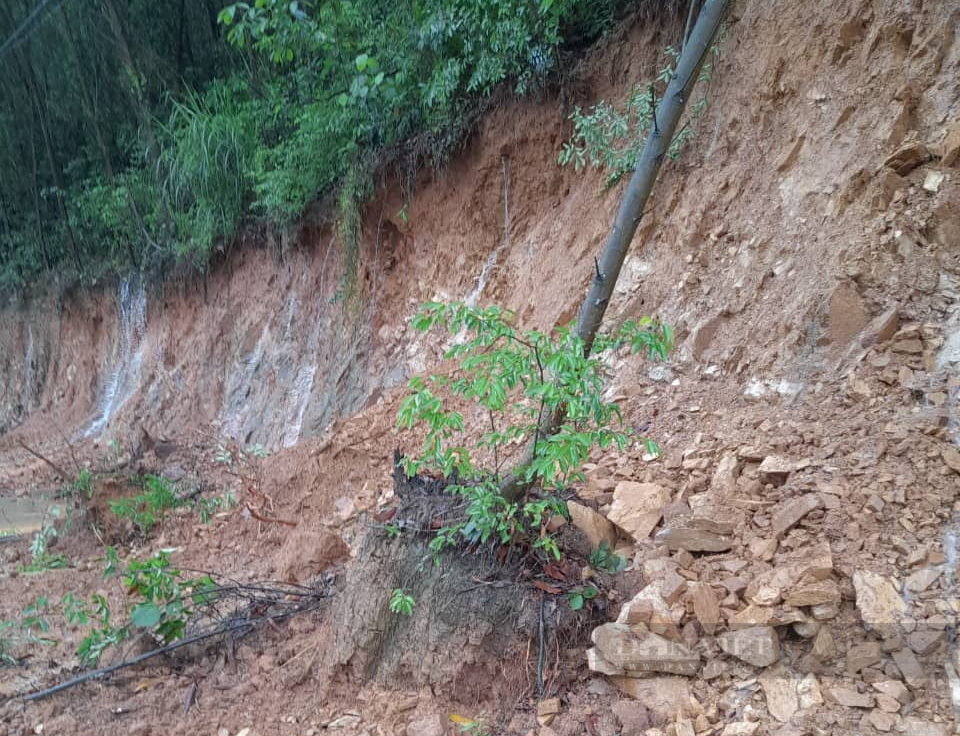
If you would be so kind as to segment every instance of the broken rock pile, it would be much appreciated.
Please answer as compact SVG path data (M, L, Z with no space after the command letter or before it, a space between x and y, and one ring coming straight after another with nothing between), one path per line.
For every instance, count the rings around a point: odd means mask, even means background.
M760 724L780 723L779 734L847 732L947 736L960 709L960 656L951 643L960 609L955 577L960 518L960 458L949 432L960 380L937 366L934 354L943 341L932 326L915 324L889 330L858 355L845 381L821 384L788 406L766 405L759 420L757 403L724 407L723 433L696 432L687 448L652 462L632 454L591 464L574 521L596 545L602 539L628 558L643 580L640 589L620 606L617 620L595 628L587 655L589 670L605 676L626 695L645 701L677 690L676 711L689 713L689 697L701 703L700 713L716 713L709 733L759 733ZM678 678L691 683L687 689L676 689Z

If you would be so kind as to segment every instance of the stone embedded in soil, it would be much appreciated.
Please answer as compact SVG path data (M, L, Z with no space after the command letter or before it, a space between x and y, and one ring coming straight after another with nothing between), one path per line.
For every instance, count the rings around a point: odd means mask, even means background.
M771 455L764 458L758 469L759 476L762 482L771 483L775 485L781 485L786 481L789 474L807 466L807 461L795 461L779 456Z
M325 726L329 730L337 730L356 727L361 721L361 717L356 714L346 714L335 719ZM421 734L420 732L412 733L408 727L407 732L408 736L426 736L426 734Z
M896 724L896 717L889 713L880 709L875 709L868 714L867 721L872 727L881 732L889 732Z
M627 674L659 672L669 674L688 676L695 675L700 665L699 655L690 651L686 646L652 633L641 636L636 636L626 624L608 623L597 627L592 634L592 640L601 657L615 667L623 669Z
M944 723L936 723L922 719L918 717L909 716L904 718L902 722L902 727L904 736L948 736L951 732L949 725Z
M905 583L908 590L915 593L919 593L926 590L942 575L942 569L934 567L924 567L908 576Z
M833 560L829 545L824 543L801 549L791 555L789 561L756 576L747 587L745 594L747 600L757 605L767 606L775 604L795 586L802 581L808 583L829 578L833 569Z
M289 534L280 551L283 581L294 583L303 583L321 573L336 562L349 558L351 550L336 531L323 529L306 531L298 530Z
M879 642L867 642L852 647L848 650L846 658L846 667L848 674L855 674L866 668L878 663L882 660L882 654Z
M412 721L407 725L405 732L405 736L444 736L445 732L445 725L440 715L435 714Z
M632 481L620 481L614 491L614 499L608 514L609 520L631 535L637 541L647 538L659 522L662 515L662 509L670 502L670 494L664 487L653 483L640 483Z
M902 705L895 698L878 692L875 696L877 707L886 712L891 713L898 713Z
M625 694L642 704L660 720L674 719L678 713L697 715L692 712L692 696L688 680L680 677L661 676L644 678L624 677L611 678L611 682Z
M624 620L618 622L633 625L641 623L648 624L652 620L654 613L653 604L648 600L642 599L640 600L632 601L626 609L626 615Z
M616 526L603 515L584 505L571 501L567 505L572 524L582 532L589 542L592 548L598 548L604 541L611 550L615 547L617 538Z
M697 583L692 586L690 595L693 603L694 613L705 633L712 636L721 620L718 598L712 587L705 583Z
M866 348L876 344L881 344L893 337L899 327L899 312L897 308L891 308L872 320L870 324L864 330L860 341L861 347Z
M926 680L923 669L912 650L907 648L903 648L892 653L893 660L908 685L915 690L924 687Z
M778 538L782 538L786 533L812 511L821 507L822 502L818 494L810 493L802 496L784 501L772 510L771 519L771 527Z
M701 670L700 675L700 679L707 681L723 675L727 669L727 663L720 659L716 658L708 660Z
M596 647L590 647L586 653L588 668L591 671L610 676L620 676L625 674L623 669L615 666L604 659Z
M678 601L687 588L687 580L675 572L670 572L662 581L661 588L664 598L668 605L672 605Z
M737 482L739 462L735 455L729 454L723 457L718 463L713 473L710 484L711 491L723 497L734 494L737 490Z
M800 682L797 687L798 699L800 707L803 710L823 704L823 699L819 683L815 675L811 673L805 676Z
M689 719L681 718L677 719L674 725L675 726L674 730L675 736L696 736L696 732L693 724Z
M827 696L831 701L843 706L853 708L873 708L875 703L873 696L869 694L862 694L854 689L840 686L832 687L827 690Z
M960 158L960 118L957 118L946 125L943 130L939 142L935 144L933 151L941 158L941 166L946 167L953 166Z
M833 579L818 580L805 578L794 587L788 589L785 598L785 603L792 606L801 607L814 606L829 603L839 603L841 599L841 592L837 583Z
M777 608L772 606L763 606L754 604L750 604L730 617L729 622L730 628L738 629L743 628L749 628L759 626L771 626L782 625Z
M939 649L941 645L946 639L946 631L925 628L922 630L916 631L907 636L907 643L911 650L922 656L931 654Z
M672 519L669 525L657 533L655 540L658 544L664 545L672 551L683 550L690 552L721 552L729 550L733 545L733 525L728 522L723 522L697 516Z
M748 550L757 558L763 561L768 562L773 559L778 547L779 543L777 539L773 538L753 537L747 544Z
M779 639L774 628L767 626L763 626L727 632L718 637L717 641L722 650L728 654L757 667L766 667L777 661L780 655Z
M784 723L789 721L797 711L799 706L797 691L798 681L796 675L782 667L776 667L765 672L757 679L764 692L768 712L777 720Z
M893 698L903 705L908 704L911 700L911 696L909 690L903 683L898 680L884 680L873 683L872 687L880 693Z
M950 469L959 474L960 474L960 451L952 447L947 447L942 450L941 455L943 461Z
M906 605L892 583L884 576L869 571L859 570L854 572L853 583L856 594L856 606L860 613L863 623L876 630L883 636L895 634L906 609Z
M818 604L811 606L810 612L814 619L820 622L830 620L837 617L839 613L841 599Z
M792 626L793 631L802 638L806 639L810 639L816 636L822 626L819 622L813 621L805 621L803 622L795 622Z
M611 707L611 711L621 725L621 733L644 733L651 725L650 711L643 703L628 699L621 699L614 702Z
M931 154L926 145L918 141L914 141L905 144L887 158L884 162L884 167L888 167L892 169L901 176L905 176L913 170L927 161L931 159Z
M629 601L622 606L616 622L621 624L648 623L655 617L670 619L671 615L670 608L664 597L663 590L663 580L655 580L641 590Z
M542 726L546 726L550 725L561 711L561 705L559 697L552 697L539 702L537 706L537 713L536 715L538 723Z
M737 721L725 725L724 729L721 733L721 736L754 736L760 728L760 722Z
M893 352L906 354L917 355L921 354L923 351L923 344L921 340L915 338L913 339L908 339L900 340L894 343L891 348Z

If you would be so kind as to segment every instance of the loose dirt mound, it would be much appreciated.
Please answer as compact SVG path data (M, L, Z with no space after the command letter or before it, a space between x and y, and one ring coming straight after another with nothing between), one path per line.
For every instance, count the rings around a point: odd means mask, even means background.
M354 682L374 681L387 688L397 682L430 687L434 693L459 702L520 702L557 683L544 682L543 658L571 646L584 645L592 624L604 619L606 608L602 599L578 614L552 596L547 600L530 582L542 574L535 558L491 544L435 557L428 548L432 523L448 523L462 507L458 498L443 492L443 482L405 481L402 470L395 464L399 505L395 509L395 537L380 525L373 525L362 533L353 562L325 627L330 631L331 647L321 658L328 664L330 676L340 675L342 667ZM415 600L414 616L394 615L389 609L391 591L400 588Z

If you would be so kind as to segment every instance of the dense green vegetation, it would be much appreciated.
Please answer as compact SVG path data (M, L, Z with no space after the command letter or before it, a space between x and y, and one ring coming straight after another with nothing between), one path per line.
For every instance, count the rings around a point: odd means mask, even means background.
M564 55L597 37L626 3L621 0L414 0L406 2L331 0L259 0L222 7L225 0L94 0L64 3L11 0L0 8L0 45L7 70L0 82L0 287L30 284L47 272L67 280L96 278L133 269L157 272L178 264L204 268L213 249L228 242L239 226L253 219L281 226L300 216L305 206L322 194L335 191L341 234L355 231L357 201L369 193L373 169L392 161L409 168L442 161L498 86L523 95L542 86L561 66Z

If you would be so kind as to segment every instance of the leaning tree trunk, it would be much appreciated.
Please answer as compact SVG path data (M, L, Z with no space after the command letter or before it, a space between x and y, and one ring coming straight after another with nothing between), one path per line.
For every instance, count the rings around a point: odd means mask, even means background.
M655 112L649 133L597 264L597 271L587 295L581 306L575 332L583 342L585 354L590 353L630 245L683 112L714 38L719 28L729 0L706 0L679 58L675 71ZM534 440L517 466L502 482L501 491L508 499L517 500L526 491L521 471L533 461L536 444ZM565 419L562 411L545 417L538 432L538 436L554 434Z

